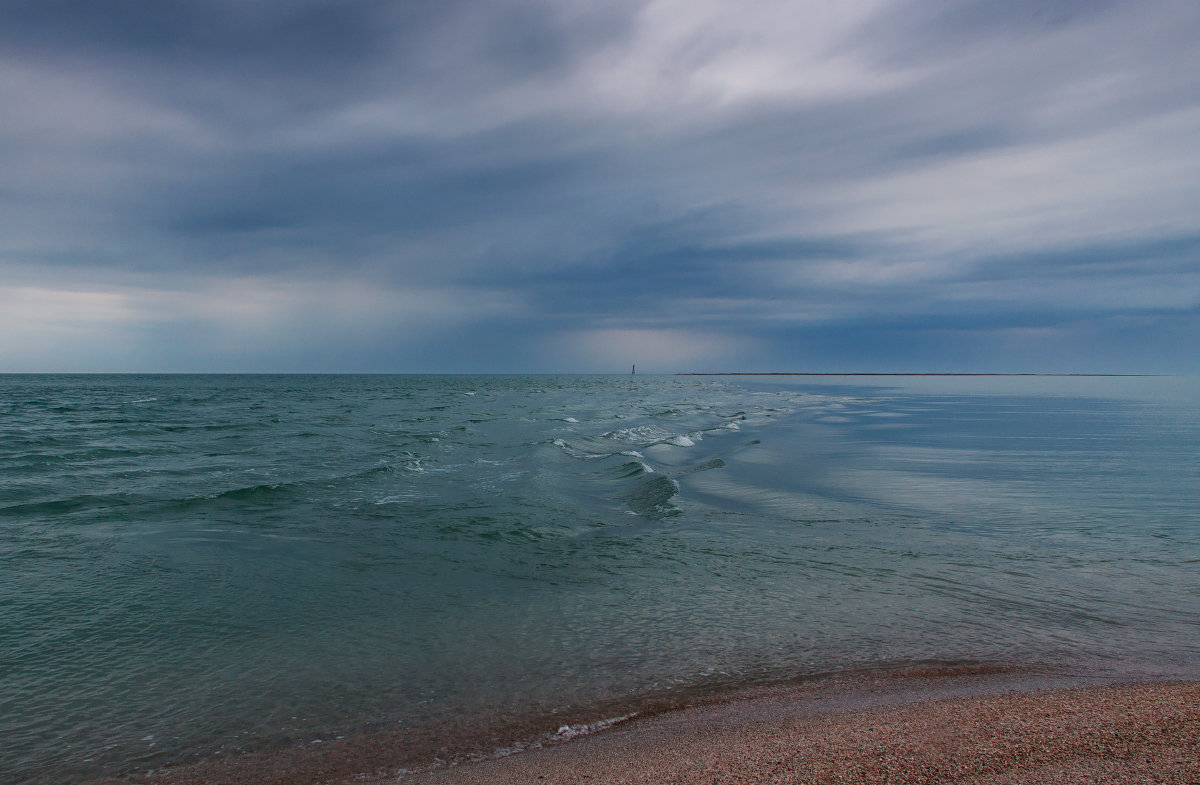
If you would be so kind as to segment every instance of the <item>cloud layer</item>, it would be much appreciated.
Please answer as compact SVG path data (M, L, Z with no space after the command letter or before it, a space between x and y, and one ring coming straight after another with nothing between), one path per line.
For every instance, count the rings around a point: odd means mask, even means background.
M710 0L352 2L193 0L41 1L0 7L0 370L579 371L766 369L778 370L1200 371L1191 347L1200 339L1200 7L1190 0L1137 2L761 2L749 7Z

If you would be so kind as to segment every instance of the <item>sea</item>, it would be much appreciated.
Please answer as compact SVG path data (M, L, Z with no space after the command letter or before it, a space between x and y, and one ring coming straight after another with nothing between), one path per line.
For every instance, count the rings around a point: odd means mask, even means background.
M443 735L486 755L496 728L557 728L561 737L651 706L815 675L923 667L1011 667L1128 678L1200 677L1200 379L1190 377L377 375L0 375L0 781L21 785L133 777L168 767L386 734L398 751L408 738L436 763Z

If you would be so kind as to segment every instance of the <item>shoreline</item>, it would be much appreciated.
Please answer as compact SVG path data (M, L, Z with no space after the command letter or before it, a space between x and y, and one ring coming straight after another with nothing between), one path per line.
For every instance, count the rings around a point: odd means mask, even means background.
M1200 682L1139 682L1130 683L998 692L904 701L821 711L807 711L793 699L749 700L676 712L576 742L501 759L403 777L372 780L372 785L506 785L531 782L559 785L598 783L697 785L767 783L939 783L1011 783L1195 783L1200 781Z
M1009 780L946 778L949 768L989 759L988 749L1004 749L1016 767L1045 767L1045 760L1017 753L1034 749L1050 727L1074 729L1046 754L1057 761L1094 768L1109 757L1080 758L1081 743L1095 737L1128 750L1145 746L1145 738L1171 739L1184 732L1193 751L1190 765L1155 753L1140 767L1163 775L1154 759L1185 772L1190 779L1152 778L1145 782L1199 782L1200 773L1200 681L1145 680L993 666L937 666L831 674L672 703L662 702L625 714L594 715L582 721L518 733L512 728L449 727L423 738L396 732L364 734L323 743L202 761L119 781L164 785L198 785L202 783L303 785L340 784L481 785L485 783L643 783L838 782L840 774L855 771L855 782L1005 782ZM942 772L934 778L910 777L904 759L923 770ZM973 727L948 753L943 742L967 724ZM776 772L782 780L765 770L785 759L795 764ZM821 776L793 777L801 763ZM1105 780L1048 779L1050 783ZM1135 782L1126 773L1113 782Z

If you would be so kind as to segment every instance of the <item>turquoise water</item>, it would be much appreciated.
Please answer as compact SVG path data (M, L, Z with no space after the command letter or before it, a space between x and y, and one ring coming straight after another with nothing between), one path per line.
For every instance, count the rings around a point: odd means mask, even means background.
M514 717L762 682L807 673L932 661L1032 664L1097 673L1199 675L1200 666L1200 381L1175 378L929 378L469 376L0 376L0 772L5 782L59 782L128 774L202 757L389 728L428 728L463 718Z

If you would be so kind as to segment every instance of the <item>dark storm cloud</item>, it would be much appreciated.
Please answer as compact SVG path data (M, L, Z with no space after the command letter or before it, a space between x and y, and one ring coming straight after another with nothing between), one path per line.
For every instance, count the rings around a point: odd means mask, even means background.
M73 62L118 62L134 67L165 69L174 76L193 71L251 79L264 78L301 82L344 81L375 65L387 64L389 78L415 80L433 75L447 45L453 55L466 45L476 48L478 60L498 69L497 77L563 67L591 40L602 40L619 32L621 16L601 10L587 13L584 19L568 20L555 3L541 1L474 3L463 0L346 0L336 3L295 0L249 3L238 0L111 0L101 3L73 0L17 1L0 6L0 45L36 59Z
M568 182L595 163L585 157L521 156L519 147L511 146L481 160L479 146L495 146L495 134L486 139L428 140L316 153L303 157L265 153L219 171L203 189L168 207L167 214L178 209L180 215L168 221L167 228L196 237L286 227L305 227L313 236L337 228L359 231L384 230L390 235L403 237L457 227L524 210L540 201L551 207L545 191Z
M311 71L318 66L355 67L362 59L378 53L398 35L418 36L441 17L455 12L455 2L406 3L400 6L378 2L346 2L330 5L301 2L283 3L251 3L217 0L176 0L167 3L150 0L109 0L99 3L76 0L15 1L0 7L0 42L11 48L45 58L55 57L116 59L133 63L208 68L233 71L267 65L274 70Z
M750 7L670 0L595 4L544 0L407 2L49 1L0 4L0 309L0 327L21 324L36 340L0 342L0 367L26 367L33 357L101 356L101 342L86 352L76 322L129 348L113 363L183 370L203 358L206 368L338 369L340 360L375 370L552 369L656 346L649 362L728 365L742 356L780 365L846 352L875 361L893 351L918 368L935 356L1019 358L1021 341L1078 349L1090 338L1153 335L1128 319L1158 320L1186 333L1200 299L1199 253L1200 13L1192 2L889 2L870 13L841 5L768 2ZM1158 344L1138 356L1177 356Z
M626 19L619 2L569 15L559 4L545 0L503 0L489 4L459 0L363 0L334 3L300 0L254 3L227 0L120 1L96 3L51 0L45 3L20 2L0 5L0 51L14 54L17 60L88 80L99 80L146 103L185 115L209 132L243 137L243 154L283 129L320 121L331 112L364 103L404 99L419 113L428 105L452 106L469 102L510 84L570 69L580 57L620 35Z
M585 317L602 322L616 314L620 321L633 324L654 324L661 320L672 302L707 300L706 312L691 313L690 318L697 321L714 319L745 323L761 302L779 294L776 285L756 274L755 265L764 262L804 265L808 260L861 257L876 249L864 238L797 238L735 244L702 245L695 242L704 229L680 233L681 227L675 223L665 235L660 228L635 232L627 245L606 252L593 262L530 275L520 284L550 306L547 310L574 319ZM730 312L717 309L715 300L741 304ZM493 272L492 280L498 284L502 278Z

